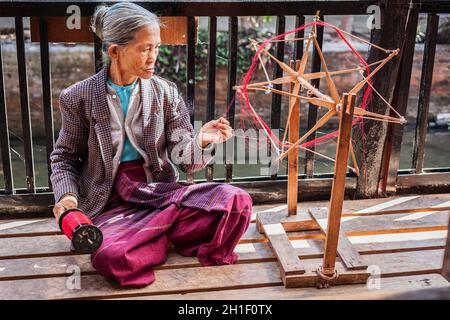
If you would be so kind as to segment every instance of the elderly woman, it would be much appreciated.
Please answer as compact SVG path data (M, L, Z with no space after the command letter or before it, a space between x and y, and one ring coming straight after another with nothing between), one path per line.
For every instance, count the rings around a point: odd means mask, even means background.
M114 279L122 286L146 286L155 280L153 266L164 263L170 243L183 256L196 256L203 266L234 264L238 258L234 250L240 238L248 227L252 209L251 197L241 189L226 184L214 183L191 184L178 182L178 168L187 173L192 173L205 167L213 159L211 152L216 143L222 143L231 137L231 128L227 120L223 118L206 123L197 135L193 130L188 111L174 83L155 75L155 65L161 41L159 20L155 15L137 5L126 2L98 7L92 19L92 30L102 39L109 62L100 72L63 90L60 97L60 108L62 116L62 127L50 158L52 171L51 178L55 199L54 212L56 219L68 208L81 208L103 232L103 243L91 257L92 264L103 276Z

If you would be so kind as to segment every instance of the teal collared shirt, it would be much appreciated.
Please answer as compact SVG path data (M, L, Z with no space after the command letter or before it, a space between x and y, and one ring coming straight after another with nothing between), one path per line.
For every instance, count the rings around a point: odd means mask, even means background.
M138 82L138 78L134 83L124 86L117 85L113 83L109 78L108 83L116 92L120 100L121 105L125 119L128 109L130 97L133 90ZM134 148L129 139L127 135L125 135L124 145L120 161L122 162L134 160L142 158L139 152Z

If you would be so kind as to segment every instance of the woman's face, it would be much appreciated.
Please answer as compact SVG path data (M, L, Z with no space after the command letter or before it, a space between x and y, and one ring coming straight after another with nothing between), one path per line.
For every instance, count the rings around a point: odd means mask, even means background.
M121 47L119 51L120 68L122 73L131 76L137 76L141 78L148 79L154 74L155 69L155 65L159 51L159 48L161 43L159 26L153 25L151 26L142 27L136 34L134 39L125 46Z

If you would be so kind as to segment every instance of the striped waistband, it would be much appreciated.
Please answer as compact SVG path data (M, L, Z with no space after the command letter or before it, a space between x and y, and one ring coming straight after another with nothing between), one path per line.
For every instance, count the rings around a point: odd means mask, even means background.
M121 162L119 166L119 168L123 169L132 167L141 166L144 164L144 159L140 158L142 159L138 159L129 161Z

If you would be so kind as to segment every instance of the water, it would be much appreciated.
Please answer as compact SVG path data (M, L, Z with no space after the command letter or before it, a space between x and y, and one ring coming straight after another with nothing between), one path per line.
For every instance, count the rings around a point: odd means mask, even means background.
M424 164L424 169L431 168L450 167L450 131L446 129L433 129L428 131L426 139L425 149ZM411 169L412 167L413 144L414 138L414 131L411 129L407 129L404 133L403 137L399 169Z

